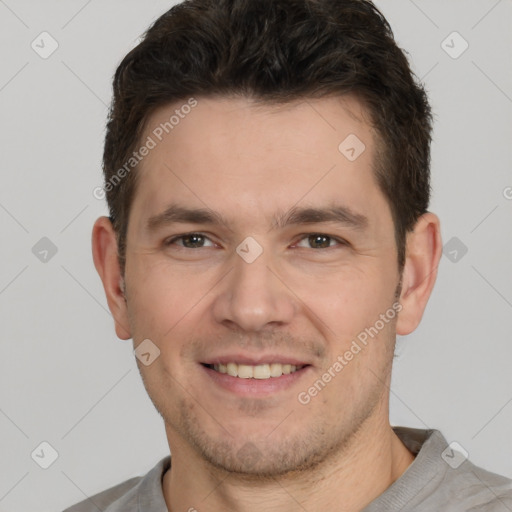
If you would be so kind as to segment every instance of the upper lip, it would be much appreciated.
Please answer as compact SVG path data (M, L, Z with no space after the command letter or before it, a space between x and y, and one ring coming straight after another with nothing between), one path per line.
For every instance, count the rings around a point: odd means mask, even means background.
M288 364L297 366L301 366L311 364L306 361L298 359L296 357L279 354L269 354L257 356L252 356L241 354L225 354L206 359L201 363L210 365L219 364L225 364L232 363L250 365L259 365L276 363L281 364Z

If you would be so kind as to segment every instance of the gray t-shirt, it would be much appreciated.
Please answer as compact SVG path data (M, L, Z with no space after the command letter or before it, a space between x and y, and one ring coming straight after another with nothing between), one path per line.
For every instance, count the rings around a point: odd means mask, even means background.
M416 458L399 479L360 512L438 512L442 511L455 512L512 512L512 480L485 470L474 465L448 443L439 431L394 427L395 432ZM162 477L171 464L171 457L167 456L159 461L144 477L135 477L98 494L67 509L63 512L168 512L162 490Z

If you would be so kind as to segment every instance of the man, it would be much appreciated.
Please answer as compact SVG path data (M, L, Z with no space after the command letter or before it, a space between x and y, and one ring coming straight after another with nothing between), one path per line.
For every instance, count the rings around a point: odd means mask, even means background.
M428 210L431 115L425 92L415 79L384 18L371 3L363 0L192 0L176 6L159 18L117 68L104 152L105 189L111 216L98 219L93 229L93 254L120 339L133 339L138 365L148 394L164 420L171 455L164 458L144 477L131 479L68 509L68 511L280 511L512 511L512 481L466 462L447 464L457 456L439 431L391 427L389 420L389 387L396 334L407 335L418 326L435 281L442 249L439 218Z

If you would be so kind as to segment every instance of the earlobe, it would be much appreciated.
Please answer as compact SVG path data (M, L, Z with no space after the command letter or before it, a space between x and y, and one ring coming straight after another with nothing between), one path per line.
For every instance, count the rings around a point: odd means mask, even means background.
M93 228L92 237L92 252L95 267L102 281L107 299L108 306L114 319L116 333L119 338L125 340L131 338L131 333L129 327L127 308L124 293L124 280L120 268L118 257L118 251L115 233L111 222L108 217L101 217L96 220Z
M414 331L420 322L434 286L437 275L437 270L442 253L442 245L439 219L435 214L427 212L418 219L413 231L407 234L406 259L403 272L402 290L400 296L400 301L402 308L398 316L396 327L397 334L406 335Z

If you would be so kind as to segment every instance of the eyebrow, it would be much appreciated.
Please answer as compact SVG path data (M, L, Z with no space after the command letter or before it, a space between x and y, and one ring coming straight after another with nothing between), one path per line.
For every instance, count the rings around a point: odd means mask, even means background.
M355 212L346 206L335 205L326 208L310 207L293 207L285 213L278 214L272 221L270 230L282 229L288 226L326 222L333 222L360 231L367 229L370 220L363 214ZM164 226L176 223L223 225L229 228L229 222L219 213L207 208L190 208L171 203L163 212L149 218L146 225L149 232L153 232Z
M323 208L309 207L305 207L301 208L293 207L287 212L274 219L272 223L272 229L281 229L287 226L292 225L306 224L326 222L334 222L353 229L361 231L368 227L369 223L369 219L365 215L355 212L346 206L338 205Z

